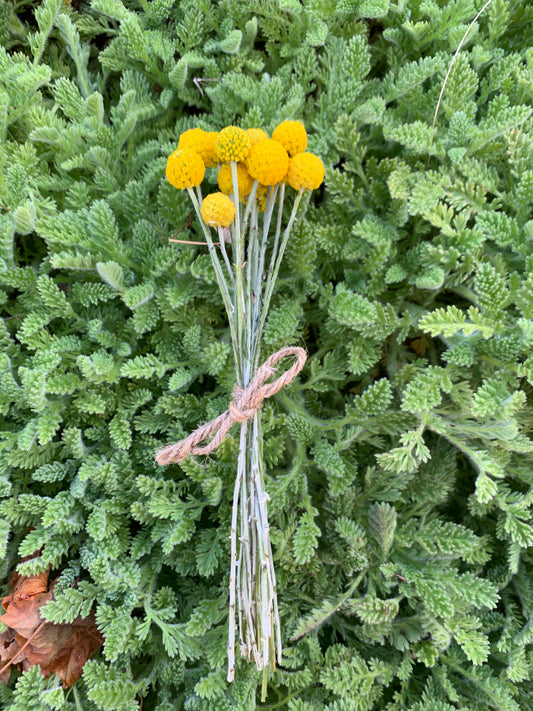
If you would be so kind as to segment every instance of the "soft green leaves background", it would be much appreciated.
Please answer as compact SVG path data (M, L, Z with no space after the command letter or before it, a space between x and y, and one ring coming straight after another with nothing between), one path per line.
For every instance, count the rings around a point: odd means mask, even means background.
M358 0L179 1L0 2L0 540L2 577L52 568L61 574L54 601L46 605L46 618L59 623L94 609L107 644L70 691L32 670L0 688L1 708L56 711L149 709L153 711L276 708L292 711L437 711L529 708L532 689L532 424L533 262L531 258L533 173L531 5L525 1L493 0L472 29L450 74L434 130L434 111L452 56L482 3ZM230 513L238 442L233 432L209 461L156 469L153 453L226 409L234 381L227 325L210 263L202 247L167 243L170 236L199 240L188 199L164 180L165 163L181 132L196 125L212 131L231 123L272 129L284 118L305 121L311 148L326 164L325 188L315 193L291 237L265 331L265 355L286 344L303 345L310 355L300 378L263 407L269 510L284 639L284 667L271 674L266 705L255 702L259 679L254 666L240 661L233 685L225 682ZM39 557L20 563L20 557L40 550Z

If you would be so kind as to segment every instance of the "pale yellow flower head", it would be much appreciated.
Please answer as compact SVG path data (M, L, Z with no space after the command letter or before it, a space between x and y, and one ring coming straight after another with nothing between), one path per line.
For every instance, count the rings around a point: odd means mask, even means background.
M191 149L198 153L202 159L206 167L213 167L217 162L215 146L218 136L218 132L206 132L199 128L194 128L184 132L180 137L178 145L178 149Z
M293 156L306 150L307 146L307 134L304 125L299 121L285 121L276 127L272 135L272 138L282 144L286 150L289 156Z
M216 192L206 196L201 205L201 214L204 221L207 225L214 227L228 227L234 220L236 213L236 207L228 196L220 192Z
M290 159L287 176L287 183L296 190L304 189L315 190L322 184L325 173L325 169L322 160L317 156L311 153L299 153Z
M237 163L237 175L239 199L241 200L248 196L252 188L254 181L243 163ZM218 186L223 193L230 195L233 193L233 187L231 166L228 164L224 164L219 171L217 177Z
M246 133L249 137L251 141L252 146L260 141L264 140L269 138L268 134L262 129L258 128L251 128L246 130Z
M262 185L271 186L283 180L287 172L289 159L287 152L283 146L278 142L272 139L265 139L253 145L247 158L246 165L251 176L259 181Z
M251 141L244 129L234 126L228 126L220 131L216 143L216 149L218 161L222 163L228 163L232 160L237 161L241 161L248 155L251 145Z
M200 185L205 175L205 165L202 159L198 153L191 149L178 149L171 154L167 161L166 172L166 176L169 182L175 187L179 189L183 189Z

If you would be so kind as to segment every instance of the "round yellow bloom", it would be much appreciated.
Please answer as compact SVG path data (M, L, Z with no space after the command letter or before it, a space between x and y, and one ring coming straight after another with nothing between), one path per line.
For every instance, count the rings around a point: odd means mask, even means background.
M242 161L248 155L251 145L251 141L249 137L243 129L235 126L229 126L220 131L216 144L217 157L220 163L228 163L232 160L237 161Z
M205 175L205 165L202 159L198 153L190 149L178 149L171 154L167 161L166 172L166 176L169 182L175 187L179 189L183 189L200 185Z
M206 167L213 167L217 165L218 161L218 155L216 145L219 136L219 132L208 132L207 135L206 143L208 147L209 155L209 162L206 162Z
M237 163L237 175L239 199L242 200L249 194L252 188L254 181L247 170L243 163ZM219 171L217 177L218 186L223 193L230 195L233 193L233 188L231 166L228 164L224 164Z
M178 149L191 149L198 153L204 162L206 167L213 167L217 162L215 145L218 137L218 132L206 132L199 128L194 128L184 132L180 137L178 145Z
M246 133L249 137L251 141L251 146L258 142L269 138L268 134L262 129L258 128L251 128L246 130Z
M265 139L253 145L247 158L246 165L251 176L262 184L268 186L274 185L282 180L287 172L289 159L286 149L278 142L271 139Z
M228 227L234 220L236 213L235 206L228 196L220 192L208 194L203 201L201 207L201 214L203 219L207 225L215 227Z
M325 173L325 169L322 160L317 156L311 153L299 153L290 159L287 176L287 183L296 190L304 189L315 190L322 184Z
M272 135L272 138L282 144L290 156L304 152L307 146L307 134L303 123L296 121L285 121L276 127Z

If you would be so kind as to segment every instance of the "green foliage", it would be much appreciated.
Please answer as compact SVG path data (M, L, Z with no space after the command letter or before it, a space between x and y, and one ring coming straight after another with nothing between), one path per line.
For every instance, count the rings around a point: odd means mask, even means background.
M493 0L471 29L448 76L434 130L435 109L453 55L482 3L371 0L145 1L97 0L83 2L0 2L0 543L3 575L57 570L59 583L43 614L52 622L68 622L93 610L107 642L71 690L31 669L0 686L0 703L8 711L123 710L286 708L290 711L475 711L528 709L533 691L532 497L533 261L531 257L533 176L531 7L527 1ZM166 158L188 127L218 130L229 123L273 129L283 119L302 119L309 130L310 148L324 159L327 181L295 223L265 329L264 356L286 344L305 345L310 355L300 378L265 404L262 416L270 518L284 648L283 666L269 676L266 704L256 702L261 681L254 667L240 659L234 684L225 681L229 539L237 441L233 431L210 460L156 469L153 452L225 410L235 381L228 328L205 247L167 242L179 230L183 240L201 241L187 202L164 178Z

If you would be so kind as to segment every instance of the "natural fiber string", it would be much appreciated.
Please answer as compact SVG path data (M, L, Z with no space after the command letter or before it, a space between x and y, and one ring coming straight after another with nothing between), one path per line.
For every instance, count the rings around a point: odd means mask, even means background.
M169 445L158 451L155 459L159 465L182 462L188 455L207 455L216 449L220 444L233 424L246 422L262 407L263 401L276 393L283 387L291 382L302 369L307 358L305 350L299 347L288 347L279 350L273 354L261 365L248 385L244 388L235 387L233 393L233 399L226 412L196 430L186 438L175 444ZM276 370L273 366L286 356L293 356L297 359L293 366L272 383L265 384L267 380L275 374ZM207 445L198 446L211 436L212 440Z

